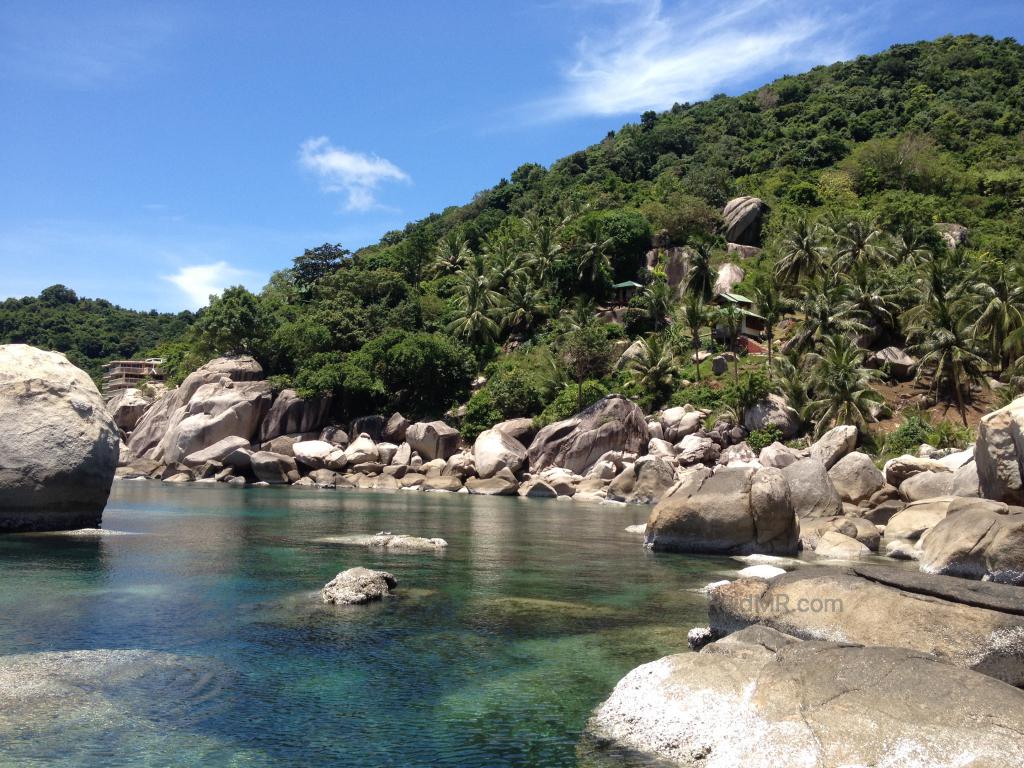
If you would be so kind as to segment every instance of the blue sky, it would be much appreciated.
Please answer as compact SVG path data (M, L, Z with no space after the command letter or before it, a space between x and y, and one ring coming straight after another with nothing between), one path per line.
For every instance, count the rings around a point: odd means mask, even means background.
M1019 0L864 2L729 0L678 2L642 0L550 0L539 2L231 2L56 2L5 0L0 30L0 297L30 295L55 282L138 309L177 310L202 306L208 293L239 282L255 289L305 248L331 240L355 249L412 220L466 201L525 162L547 163L590 144L649 109L720 93L740 93L778 76L905 42L967 32L1024 38L1024 8Z

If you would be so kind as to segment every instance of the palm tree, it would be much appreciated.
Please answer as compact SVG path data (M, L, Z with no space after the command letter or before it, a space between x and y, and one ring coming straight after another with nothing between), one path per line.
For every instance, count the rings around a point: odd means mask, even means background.
M899 288L888 273L872 267L862 260L854 265L851 271L844 277L842 285L842 295L846 300L852 311L869 329L882 329L895 330L897 325L896 317L900 309L898 301Z
M448 331L468 342L472 346L478 348L493 342L498 335L500 328L494 317L496 310L502 302L501 296L491 288L489 276L483 256L477 253L460 274L461 292L457 299L459 314L447 327Z
M527 252L530 269L537 285L543 286L551 266L554 260L561 250L559 239L560 228L549 218L533 214L525 219L528 239Z
M584 241L578 267L578 278L582 281L586 278L591 285L598 285L603 274L611 272L611 266L608 251L612 243L612 239L603 237L601 222L595 219L586 221L583 232Z
M991 360L996 361L1000 375L1004 372L1009 362L1009 353L1020 349L1024 340L1024 286L1018 266L987 259L985 266L980 272L986 276L970 286L970 292L979 302L971 305L970 314L973 319L970 331L975 340L988 341L988 352Z
M641 398L650 397L653 407L663 404L671 392L677 373L676 358L671 345L664 343L660 337L651 334L647 339L640 355L627 363L626 369L629 374L629 383L635 394Z
M792 303L779 292L774 282L767 280L762 280L755 285L753 293L757 308L765 323L765 335L768 351L768 363L769 379L772 375L774 336L774 329L784 316L792 310Z
M645 287L643 294L647 307L648 312L654 331L659 331L665 326L673 301L672 290L663 279L655 279Z
M833 280L826 281L816 277L807 283L804 289L804 295L798 306L798 316L794 327L793 346L798 350L806 350L814 346L815 340L836 334L856 335L864 332L868 329L861 321L854 307L845 297L842 285Z
M815 435L819 436L832 426L845 424L857 426L863 432L867 423L875 421L872 411L884 398L870 385L882 375L879 371L863 367L863 354L852 339L845 335L836 335L823 338L820 353L811 353L807 355L810 366L810 385L814 399L805 405L803 412L804 417L815 422Z
M529 332L536 322L546 314L547 308L544 295L529 277L521 276L514 280L507 293L503 310L502 325L508 332L525 334Z
M432 265L434 274L438 276L457 274L472 258L472 253L462 235L456 230L452 230L441 239L435 247L435 257Z
M819 225L810 223L805 217L795 221L785 233L780 244L780 255L776 265L775 272L777 277L787 283L794 284L804 277L814 277L820 273L827 256L827 250L822 241L822 231Z
M804 360L798 351L793 350L783 353L773 360L773 383L775 390L785 398L791 407L799 413L804 409L808 399L808 375L804 367Z
M882 231L866 220L854 217L834 232L836 247L834 266L838 272L845 272L865 262L871 265L875 265L889 258L884 246L884 235Z
M685 289L687 293L694 294L707 301L711 298L716 277L716 272L712 264L712 250L710 244L703 242L698 244L689 252L689 262L685 282Z
M699 355L701 344L700 336L702 329L711 325L713 311L711 306L705 303L699 295L691 294L686 297L677 313L675 320L676 324L689 333L690 341L693 351L693 359L696 366L696 372L697 382L701 380Z
M720 307L715 316L716 325L724 331L728 340L728 346L734 357L734 380L738 383L738 356L736 352L736 342L743 324L744 316L743 312L737 305L730 302L724 306Z
M487 258L490 271L491 286L496 290L503 292L507 290L515 280L525 276L527 269L519 249L519 243L503 228L499 228L490 234L484 243L483 250Z

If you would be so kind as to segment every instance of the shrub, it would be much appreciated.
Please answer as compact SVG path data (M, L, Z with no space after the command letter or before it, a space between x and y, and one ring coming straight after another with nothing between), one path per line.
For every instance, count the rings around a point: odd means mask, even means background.
M748 445L755 454L759 454L761 450L771 444L780 440L782 436L780 429L776 425L772 424L762 429L752 431L747 438Z
M670 406L681 406L689 404L703 411L711 411L720 407L724 402L725 389L716 388L706 383L692 385L677 391L670 399Z
M972 440L970 429L945 420L933 423L930 417L924 412L914 410L905 412L901 425L887 436L882 448L882 454L889 455L916 454L920 444L927 444L939 449L948 448L964 448Z
M577 413L577 387L574 383L565 386L552 403L550 403L534 421L536 426L540 428L554 422L570 418ZM583 409L610 393L600 381L592 380L583 381Z
M496 405L488 389L484 388L478 391L471 397L466 406L466 412L461 425L461 434L467 442L475 441L479 434L504 419L503 415Z

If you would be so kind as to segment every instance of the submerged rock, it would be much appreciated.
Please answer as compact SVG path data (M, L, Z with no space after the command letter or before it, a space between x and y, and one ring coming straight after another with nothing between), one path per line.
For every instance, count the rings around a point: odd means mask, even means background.
M355 567L340 573L324 586L320 593L324 603L339 605L349 605L362 604L381 599L390 594L390 590L397 586L397 581L393 575L384 571L377 571L359 567Z
M352 534L324 537L316 539L316 543L340 544L412 552L435 551L447 548L448 542L441 538L427 538L403 534L393 534L389 532L380 532L376 534Z

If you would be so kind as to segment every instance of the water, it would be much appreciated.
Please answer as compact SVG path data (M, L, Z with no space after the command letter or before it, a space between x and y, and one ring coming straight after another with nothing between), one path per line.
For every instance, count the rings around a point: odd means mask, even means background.
M648 508L442 494L311 491L163 485L151 482L118 482L104 516L104 529L132 533L92 538L30 534L0 537L0 751L0 765L41 766L573 766L580 732L589 714L626 672L641 663L685 649L687 628L706 623L706 601L693 590L740 567L730 559L651 554L623 527L644 521ZM398 578L397 597L369 607L323 606L317 590L339 571L357 565L388 570ZM315 542L323 536L383 531L443 537L450 543L444 554L400 554Z

